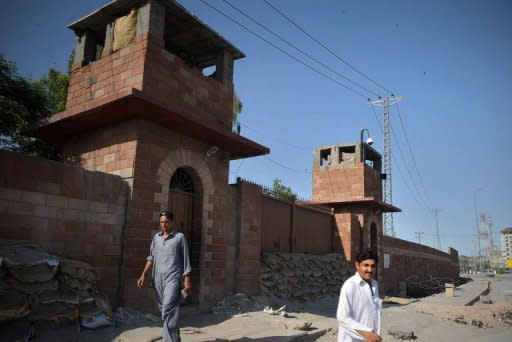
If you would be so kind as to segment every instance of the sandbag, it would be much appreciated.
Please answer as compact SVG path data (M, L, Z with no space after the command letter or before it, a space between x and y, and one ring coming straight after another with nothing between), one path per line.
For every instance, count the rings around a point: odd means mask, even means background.
M38 246L22 241L0 241L0 255L3 259L2 262L8 269L13 268L34 266L42 264L46 264L51 267L58 267L59 263L59 259L55 256L48 253Z
M113 52L117 51L131 44L136 34L137 16L137 9L132 9L128 15L121 17L117 18L114 23L114 35L113 44L112 48Z
M54 291L58 289L59 285L58 281L54 279L49 281L44 282L30 283L21 282L13 278L7 277L7 281L10 287L17 289L22 292L31 295L37 295L42 293L47 290L52 290Z
M78 318L78 311L75 306L67 303L57 302L46 304L39 303L32 305L32 311L29 317L30 321L37 321L41 320L45 321L49 321L49 320L57 322L61 320L66 320L73 321Z
M94 316L104 313L111 318L112 314L112 310L107 296L103 294L96 294L92 299L88 299L81 301L79 307L79 311L80 317L84 318L88 318Z
M10 276L20 281L25 282L33 283L34 282L42 282L47 281L53 279L57 272L57 265L50 265L46 263L42 263L37 265L27 266L23 266L13 267L9 269L9 276Z
M112 321L110 317L104 313L102 311L102 313L88 317L89 318L82 318L80 321L80 326L81 328L92 329L96 329L98 328L112 325Z
M21 318L24 317L30 313L28 297L26 295L14 289L10 288L0 292L0 321L11 319Z
M7 272L7 268L3 265L3 258L4 257L0 256L0 279L2 279L6 276Z
M74 305L79 305L79 295L73 291L67 290L46 290L40 294L36 298L38 303L47 304L56 303L54 302L66 303Z
M84 262L68 259L63 259L61 262L59 271L57 277L62 288L76 291L83 295L91 295L94 291L96 283L96 277L94 268L90 265Z

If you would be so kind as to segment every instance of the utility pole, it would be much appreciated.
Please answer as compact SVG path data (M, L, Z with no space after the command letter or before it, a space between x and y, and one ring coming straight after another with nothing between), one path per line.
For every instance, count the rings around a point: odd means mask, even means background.
M487 221L489 233L490 250L491 252L494 251L493 231L493 225L492 218L489 214L487 217Z
M382 106L384 115L384 154L383 159L385 179L384 180L383 199L385 203L393 204L392 195L392 189L391 148L391 131L389 113L389 106L403 100L403 96L395 97L394 95L390 98L381 98L369 101L370 105ZM384 234L395 237L393 213L384 213Z
M418 243L421 244L421 236L425 233L423 232L415 232L415 233L417 237Z
M479 187L474 190L474 205L476 222L477 242L477 249L478 265L478 269L481 270L481 250L480 235L479 218L477 204L477 192L482 191L486 188L483 187Z
M441 243L439 225L438 218L438 214L440 210L438 209L432 209L433 212L435 216L436 229L436 233L437 249L440 250L441 250Z

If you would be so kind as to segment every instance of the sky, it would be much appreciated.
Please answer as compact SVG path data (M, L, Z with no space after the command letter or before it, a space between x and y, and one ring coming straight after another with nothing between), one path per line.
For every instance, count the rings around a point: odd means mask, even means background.
M332 81L308 68L261 40L198 0L179 0L181 4L247 55L235 63L234 85L243 103L241 117L242 135L271 148L271 155L230 162L230 182L240 177L271 187L273 178L279 178L302 198L310 199L312 188L312 150L319 146L358 141L361 128L368 129L378 151L383 152L382 108L372 108L366 101L391 94L374 83L405 99L391 107L393 204L403 210L394 216L396 237L417 242L416 232L423 232L422 243L436 248L434 209L437 209L442 251L450 246L469 256L476 255L476 211L492 217L495 244L499 245L499 230L512 226L512 155L509 141L512 124L512 105L508 95L512 89L512 2L505 0L399 1L267 0L352 67L340 61L283 18L262 0L229 0L232 4L330 68L330 71L302 55L252 22L221 0L206 0L210 4L337 82ZM74 34L67 25L108 2L101 0L22 0L12 1L0 0L0 51L8 59L17 63L20 74L36 80L51 67L64 71L75 42ZM361 88L335 74L333 70L367 89ZM337 84L342 83L361 94L357 94ZM369 77L373 82L355 72L353 68Z

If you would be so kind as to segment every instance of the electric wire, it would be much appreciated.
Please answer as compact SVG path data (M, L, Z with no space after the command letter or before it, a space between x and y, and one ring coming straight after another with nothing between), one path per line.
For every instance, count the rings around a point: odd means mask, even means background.
M365 78L377 86L384 90L390 94L393 94L393 92L385 87L381 85L359 70L344 59L331 50L331 49L314 37L284 13L271 4L268 0L263 0L266 4L279 14L303 33L322 47L332 55L357 73Z
M407 188L409 192L420 207L424 207L424 204L421 203L416 196L417 196L412 190L408 182L399 165L396 161L396 159L393 159L393 155L392 154L392 159L395 163L403 181ZM381 130L382 134L384 134L384 130L380 121L377 115L373 106L370 106L372 110L372 112L378 124L379 129ZM427 209L428 211L428 207L427 205Z
M426 188L423 181L423 177L421 175L417 166L416 160L414 156L415 154L413 153L411 145L408 138L407 131L403 122L398 103L395 103L396 109L399 119L406 143L407 144L409 153L410 153L414 168L417 174L420 181L420 184L423 189L424 192L427 199L429 198Z
M375 92L352 80L346 76L333 69L324 63L320 61L295 45L280 35L271 30L246 13L242 10L231 3L227 0L223 0L224 4L225 3L236 11L250 20L271 34L279 39L283 42L305 56L309 58L340 77L344 79L350 83L376 96L381 96Z
M369 97L356 90L340 82L305 62L276 45L244 25L235 19L228 15L223 12L212 5L205 0L199 0L204 4L212 9L221 15L225 17L242 28L265 42L281 52L304 66L320 75L336 84L362 97L367 100Z

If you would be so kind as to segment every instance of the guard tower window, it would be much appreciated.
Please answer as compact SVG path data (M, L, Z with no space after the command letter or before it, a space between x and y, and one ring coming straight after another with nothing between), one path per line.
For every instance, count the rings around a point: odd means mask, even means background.
M324 149L320 151L320 166L331 165L331 150L330 148L328 149Z
M340 164L344 163L349 162L353 163L355 160L355 146L340 146L339 149L339 162Z

